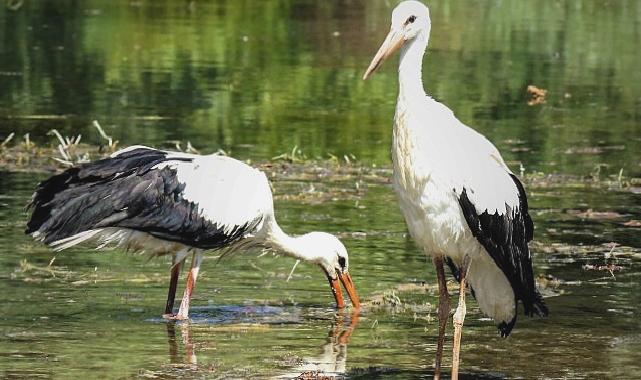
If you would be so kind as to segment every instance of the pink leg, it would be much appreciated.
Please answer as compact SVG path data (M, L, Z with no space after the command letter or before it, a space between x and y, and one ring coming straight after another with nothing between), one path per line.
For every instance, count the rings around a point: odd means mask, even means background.
M450 311L450 305L449 294L447 288L444 269L444 261L443 256L436 256L432 259L436 269L438 282L439 292L438 317L439 321L439 328L434 376L434 380L439 380L441 375L441 366L445 336L445 331Z
M201 252L196 252L193 256L191 268L188 275L185 289L183 297L176 319L184 320L188 318L190 300L192 296L193 290L195 286L203 256Z

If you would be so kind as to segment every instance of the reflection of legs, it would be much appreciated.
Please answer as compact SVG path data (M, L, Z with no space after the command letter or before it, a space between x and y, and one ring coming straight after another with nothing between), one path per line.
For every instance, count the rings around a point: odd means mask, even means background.
M434 375L434 379L436 380L440 379L441 371L441 363L442 359L446 325L449 318L450 306L449 296L446 283L444 268L444 261L443 256L434 256L433 261L436 269L438 282L439 294L438 314L439 324L439 330L437 344L436 359Z
M453 356L452 367L452 379L457 380L458 376L460 352L460 348L462 333L462 329L466 313L465 295L466 287L466 277L469 266L469 258L466 254L464 257L459 270L460 274L460 283L458 307L453 317L454 331Z
M186 361L189 364L197 364L197 359L192 338L192 325L184 323L181 323L180 325L183 343L185 347Z
M195 252L193 255L191 268L188 275L185 289L183 297L176 319L188 319L190 301L196 282L198 276L199 268L201 264L203 256L201 252Z
M168 322L166 327L167 329L167 335L169 347L169 351L170 363L179 363L178 354L178 350L176 342L175 322Z
M185 362L189 364L197 364L197 360L192 339L192 326L187 323L181 323L179 326L181 331L182 339L185 349L186 358ZM183 359L179 358L176 337L176 323L172 321L167 323L167 333L169 348L169 353L170 363L174 364L183 363Z
M165 310L164 317L170 317L173 313L173 309L178 280L180 272L182 262L177 260L177 255L173 255L172 258L171 276Z

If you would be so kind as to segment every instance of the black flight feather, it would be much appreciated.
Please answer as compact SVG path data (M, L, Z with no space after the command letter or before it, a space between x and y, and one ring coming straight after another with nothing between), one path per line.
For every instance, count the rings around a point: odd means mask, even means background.
M548 310L540 294L536 288L533 275L532 264L528 243L533 237L533 223L528 211L527 198L523 186L516 176L510 174L519 192L519 206L514 208L507 205L505 215L498 212L491 214L486 210L479 215L474 205L467 195L467 189L463 189L459 197L459 203L468 225L474 236L486 250L507 278L514 292L517 305L519 300L523 303L525 314L531 316L535 313L540 316L548 316ZM499 327L503 336L508 336L515 323L515 319L507 323L502 323Z
M49 244L87 230L109 227L126 228L148 233L158 238L204 249L220 248L238 240L249 230L254 228L260 220L252 221L225 231L225 227L203 217L197 204L183 198L184 184L179 182L175 170L169 167L155 168L158 164L168 161L192 161L188 158L167 158L166 152L145 148L138 148L115 156L69 169L42 182L38 187L28 207L33 210L25 232L29 234L39 231L44 242Z

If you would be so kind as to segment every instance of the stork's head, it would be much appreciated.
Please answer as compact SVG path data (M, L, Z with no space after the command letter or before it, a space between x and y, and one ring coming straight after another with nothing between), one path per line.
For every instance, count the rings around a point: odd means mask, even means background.
M331 234L323 232L312 232L298 237L303 242L306 250L304 257L307 261L318 264L322 268L328 279L338 307L343 308L345 304L340 285L342 283L354 307L357 308L361 305L352 280L348 271L349 263L348 253L345 247L339 239Z
M429 38L431 28L431 24L428 7L418 1L411 0L402 2L392 11L392 20L390 32L374 57L363 77L364 81L375 71L380 67L384 60L396 52L400 48L417 40L419 40L426 45Z

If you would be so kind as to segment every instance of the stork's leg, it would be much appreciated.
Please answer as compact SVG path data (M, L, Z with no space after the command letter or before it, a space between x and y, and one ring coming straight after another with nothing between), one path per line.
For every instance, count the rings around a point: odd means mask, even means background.
M171 276L167 298L165 312L163 317L168 318L173 315L173 309L177 287L178 280L182 263L182 261L177 261L177 255L173 255L172 258Z
M188 275L185 289L183 297L176 319L182 319L180 320L188 319L189 307L190 301L196 282L198 276L199 268L201 264L203 256L201 252L195 252L193 256L191 268Z
M439 294L438 314L439 324L439 330L437 343L436 362L435 364L434 379L439 380L441 373L441 365L445 335L445 329L449 318L450 306L450 302L446 282L444 268L444 260L443 256L434 256L433 261L436 269L438 282Z
M469 257L465 255L459 268L460 276L460 282L458 306L453 317L454 331L453 356L452 363L452 380L457 380L458 378L460 353L460 348L462 333L462 329L466 313L465 295L466 287L466 277L469 266Z

